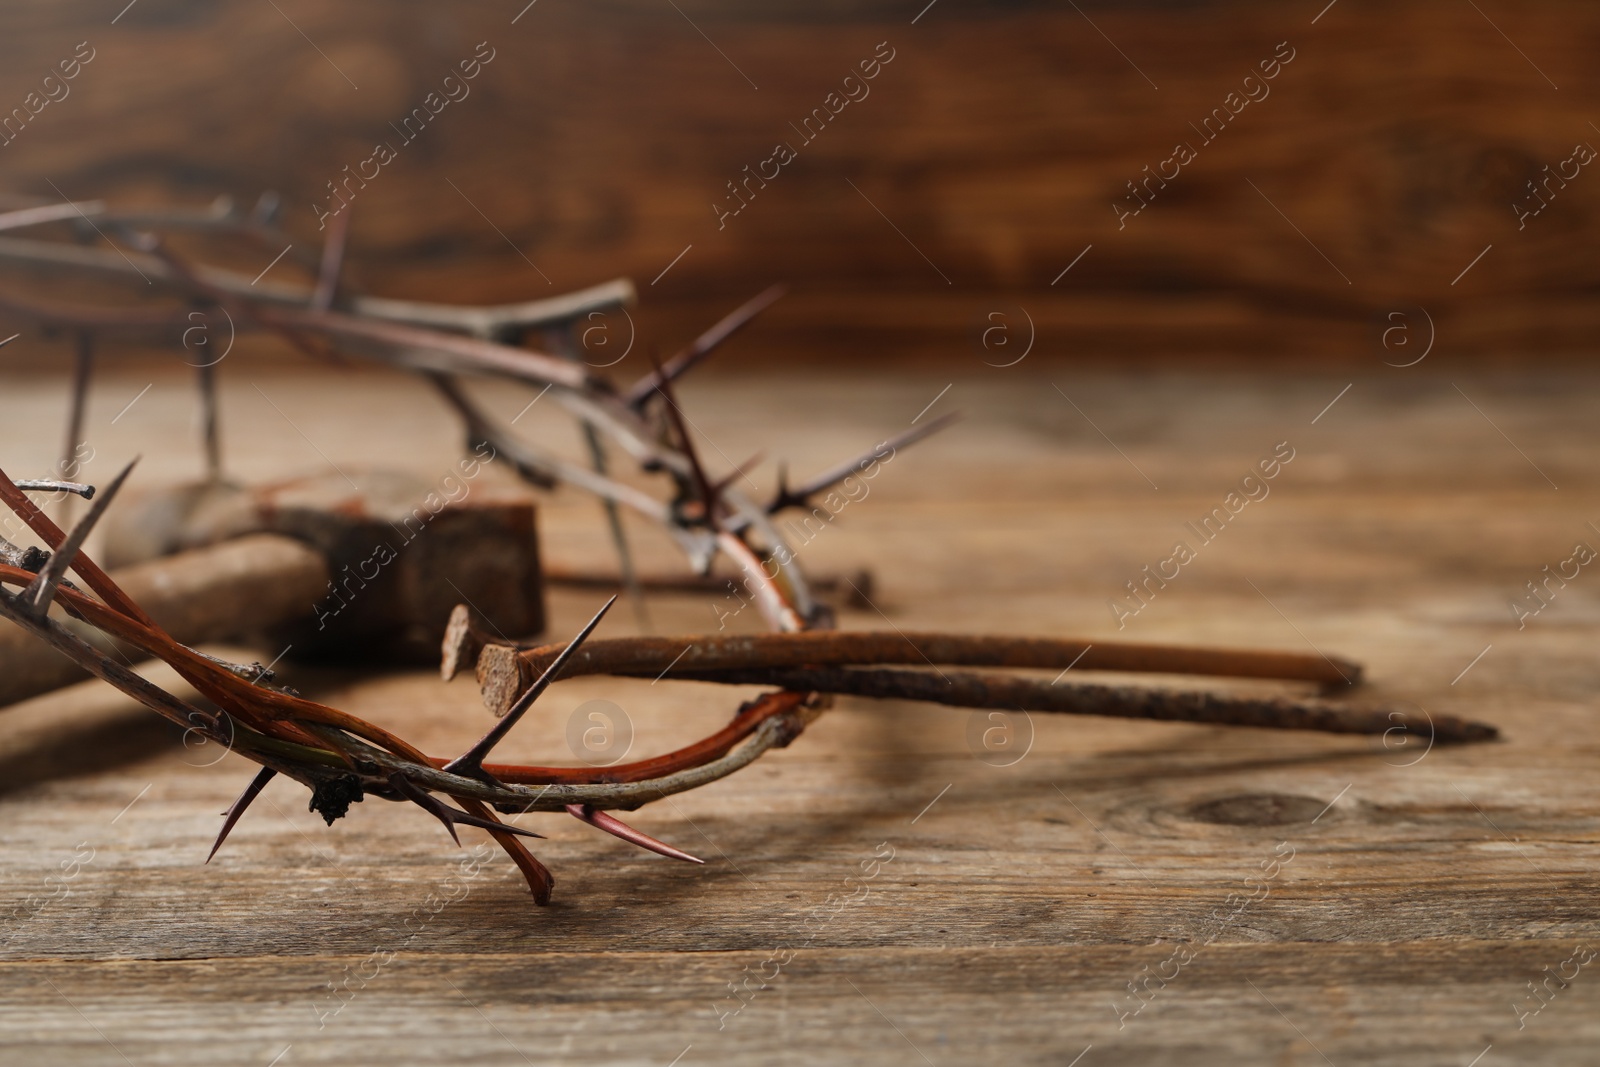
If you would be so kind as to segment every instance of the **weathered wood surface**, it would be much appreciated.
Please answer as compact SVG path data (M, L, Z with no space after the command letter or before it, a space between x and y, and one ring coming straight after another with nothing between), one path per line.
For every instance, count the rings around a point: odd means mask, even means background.
M1034 716L1032 749L1011 767L977 760L968 738L991 724L948 709L843 701L796 743L722 783L637 812L638 826L709 859L698 869L638 852L566 818L537 817L558 882L554 906L538 910L503 858L454 883L463 852L421 813L370 800L330 830L306 810L303 789L275 782L209 867L204 851L250 767L207 748L180 749L117 695L89 686L0 713L5 838L0 847L0 1061L77 1064L528 1063L954 1063L1425 1064L1510 1063L1589 1064L1600 1037L1600 980L1581 947L1600 948L1595 641L1600 601L1587 568L1519 633L1507 602L1581 540L1597 545L1592 420L1600 379L1361 378L1315 421L1349 379L1056 379L1126 458L1026 364L956 381L935 410L964 409L967 421L901 456L801 555L816 569L875 568L882 611L848 610L843 625L1055 633L1325 650L1366 662L1371 696L1495 722L1503 742L1463 748L1196 726ZM306 377L225 376L225 438L229 470L252 480L315 468L320 456L443 472L453 467L456 431L428 392L407 378L333 371ZM682 390L695 423L730 457L769 447L805 473L908 424L948 378L706 378ZM558 685L512 737L516 755L567 759L568 716L587 699L613 699L633 720L635 755L665 750L722 722L737 699L713 687L586 679ZM298 671L295 684L444 753L464 745L487 721L468 679L447 686L425 673L367 677ZM149 483L195 473L185 384L164 378L114 425L109 420L149 379L109 376L95 385L90 478L142 449ZM1120 635L1105 603L1283 440L1296 458ZM59 382L10 381L0 439L11 468L47 466L63 400ZM589 567L607 562L598 506L563 493L540 512L550 560ZM662 632L711 629L711 604L693 597L656 603ZM581 622L598 594L558 590L551 599L557 633ZM518 423L555 446L578 447L566 419L547 414ZM74 723L101 746L75 773L58 731ZM502 390L485 398L509 417L528 399ZM57 894L47 878L94 850ZM1553 973L1542 1011L1527 986ZM861 866L894 850L868 881Z
M677 342L773 280L797 287L755 330L772 360L965 358L991 313L1026 308L1041 332L1041 353L1100 358L1134 353L1305 355L1371 360L1390 312L1428 308L1449 352L1580 351L1596 333L1596 180L1588 171L1548 189L1549 207L1520 227L1513 207L1581 142L1600 145L1592 54L1600 13L1578 0L1514 6L1504 0L1307 3L969 4L920 0L754 5L718 0L537 4L453 4L139 0L113 27L99 0L11 6L0 19L0 114L15 106L85 38L96 58L1 154L4 193L148 202L282 191L297 248L272 276L286 281L319 240L313 208L385 140L399 155L353 196L352 276L376 293L462 301L527 299L628 273L650 290L642 322ZM496 52L465 98L447 105L410 144L392 130L483 40ZM885 40L896 56L811 144L791 130ZM1194 130L1282 41L1295 59L1207 145ZM1185 140L1200 154L1124 229L1111 208ZM800 155L721 228L711 206L787 140ZM252 276L280 250L266 247L237 265ZM1491 243L1494 249L1458 284L1452 281Z

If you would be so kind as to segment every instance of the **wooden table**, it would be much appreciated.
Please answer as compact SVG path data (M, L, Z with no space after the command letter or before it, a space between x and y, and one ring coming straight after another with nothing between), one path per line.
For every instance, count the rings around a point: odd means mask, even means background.
M885 378L788 374L691 382L684 399L718 470L764 447L804 474L904 427L927 405L968 414L957 428L902 455L801 556L817 572L871 566L877 609L846 610L846 627L1025 632L1318 650L1367 664L1366 699L1495 722L1504 740L1472 746L1042 715L1012 722L1011 755L982 754L987 720L951 709L843 700L798 741L730 779L637 812L639 827L708 858L699 869L640 852L566 818L534 817L558 883L554 905L538 910L504 857L462 875L483 835L468 830L460 851L421 812L371 801L327 829L294 783L274 782L211 865L202 865L221 811L249 776L242 759L187 747L105 687L85 686L0 713L3 930L0 1062L93 1064L523 1063L1286 1064L1591 1064L1600 1033L1600 968L1581 962L1599 946L1594 696L1600 581L1585 568L1519 630L1509 603L1582 542L1600 548L1592 429L1600 379L1388 371L1381 377L1083 377L1031 361L1009 370ZM365 461L447 472L457 431L415 381L372 372L261 372L237 355L223 369L229 470L248 479ZM146 486L197 473L187 382L132 365L96 383L89 433L100 480L136 450ZM518 756L565 759L567 719L585 699L613 699L632 719L634 755L665 750L722 722L738 698L712 687L589 679L557 685L511 739ZM295 685L448 753L486 724L471 683L418 672L375 677L291 668ZM1295 459L1119 633L1108 603L1283 441ZM14 474L52 460L65 393L55 378L8 382L2 456ZM568 491L543 510L546 553L565 564L608 563L598 506ZM653 605L658 632L714 630L712 605L691 596ZM575 452L576 433L556 412L537 408L518 427ZM594 593L557 592L553 631L568 633L594 606ZM529 399L502 391L484 395L509 417ZM71 755L59 734L68 724L95 749ZM665 568L670 554L641 530L645 555ZM625 610L605 623L617 635L634 627Z

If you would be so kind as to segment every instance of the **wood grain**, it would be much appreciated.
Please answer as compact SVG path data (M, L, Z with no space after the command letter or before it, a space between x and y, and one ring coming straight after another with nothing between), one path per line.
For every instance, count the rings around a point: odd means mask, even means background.
M1508 602L1581 539L1595 544L1594 376L1288 378L1156 376L1057 380L1116 448L1029 366L956 380L939 405L966 412L959 426L903 454L801 555L814 570L874 569L876 607L846 609L844 626L1067 634L1325 652L1365 663L1370 697L1495 722L1505 740L1464 748L1186 725L1034 716L1031 749L1009 767L974 758L990 721L947 709L843 700L796 742L728 780L635 813L640 828L709 859L698 869L638 852L569 819L537 817L556 902L537 910L503 858L463 876L459 851L421 814L370 800L330 829L306 811L303 789L275 782L209 867L199 862L248 766L206 748L126 749L121 763L66 776L59 759L1 799L9 830L0 846L0 1043L17 1062L250 1064L351 1062L856 1063L1284 1063L1455 1065L1521 1062L1588 1064L1600 1032L1593 964L1537 1004L1528 988L1599 942L1594 699L1600 588L1586 569L1519 631ZM233 475L251 480L294 475L330 456L442 472L455 461L456 434L425 389L400 376L334 370L317 376L224 375L222 401ZM802 475L904 426L949 378L798 375L690 380L680 400L719 449L741 457L765 445ZM589 699L613 700L633 721L635 756L664 751L721 723L740 698L722 687L597 678L558 683L510 739L516 757L568 760L568 720ZM303 670L289 682L443 753L462 747L489 722L467 677L445 686L429 672L367 676ZM184 381L165 377L115 426L108 419L149 379L110 374L90 399L91 477L139 446L148 480L188 477L197 466ZM1297 451L1278 479L1120 632L1105 602L1282 440ZM48 749L47 725L132 722L126 701L84 686L0 714L0 750L13 767ZM21 470L50 463L62 385L13 381L0 446ZM543 542L553 562L587 569L607 564L602 514L591 500L562 492L540 508ZM657 601L660 632L703 632L714 611L705 595ZM580 624L600 593L555 589L552 633ZM563 420L527 418L518 426L553 449L579 447ZM507 418L529 399L500 389L482 399ZM667 570L670 546L643 538L643 564ZM80 842L94 857L51 895Z
M344 4L142 1L108 27L98 4L78 0L7 11L0 49L0 105L10 107L85 36L98 51L63 101L48 106L4 152L5 193L200 203L225 192L248 204L265 187L282 191L297 249L278 269L287 279L319 240L313 206L381 140L395 140L399 157L353 197L352 279L381 294L478 303L528 298L628 274L649 292L640 327L669 349L775 279L796 287L729 355L753 363L1005 360L981 341L997 312L1019 337L1027 311L1043 355L1112 366L1125 357L1404 360L1419 351L1426 308L1445 351L1495 359L1530 350L1554 357L1586 349L1600 323L1591 295L1600 279L1591 249L1600 183L1585 170L1522 226L1513 206L1580 142L1595 142L1596 85L1588 70L1600 14L1576 0L1522 7L1437 0L1293 7L1255 2L1113 5L937 4L914 22L916 4L745 5L716 0L669 5L639 0L531 7L512 25L516 5ZM483 40L497 53L462 101L451 103L409 144L390 130ZM885 40L896 56L811 144L791 130ZM1193 130L1283 41L1296 58L1208 145ZM1185 140L1200 156L1122 228L1112 206ZM712 206L785 140L799 156L721 227ZM242 256L237 267L254 276L280 248ZM1381 343L1397 312L1410 329Z

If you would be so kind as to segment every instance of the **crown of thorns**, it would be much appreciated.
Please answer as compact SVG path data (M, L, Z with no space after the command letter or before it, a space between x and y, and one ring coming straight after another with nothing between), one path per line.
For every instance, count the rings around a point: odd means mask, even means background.
M385 300L345 292L339 283L350 213L331 225L314 288L261 287L221 268L190 264L153 234L183 227L277 244L275 210L268 201L248 218L224 203L205 213L116 214L95 203L0 214L0 231L78 217L109 243L115 234L126 250L0 238L0 259L120 275L136 271L187 301L178 309L70 306L0 293L0 308L81 339L71 426L81 426L93 341L105 331L181 329L194 306L224 310L242 327L272 330L318 358L352 353L415 372L433 385L463 421L469 451L487 442L535 487L580 487L607 503L624 586L638 592L616 508L633 509L666 530L702 575L720 554L739 567L773 633L738 637L633 638L585 643L617 598L613 596L567 644L525 649L493 644L483 654L497 662L499 721L459 757L430 757L388 730L274 685L269 671L205 655L172 639L81 548L132 469L131 463L101 490L66 480L14 481L0 470L0 500L50 549L22 548L0 537L0 613L156 713L262 766L225 816L212 856L248 806L275 775L287 775L311 790L310 806L330 823L367 796L415 804L439 820L457 842L456 825L484 828L514 859L540 905L549 901L554 877L520 840L541 835L499 817L558 811L667 857L702 862L610 815L720 779L796 738L828 705L830 693L901 699L1004 711L1063 712L1384 735L1415 729L1389 710L1315 701L1061 682L1069 668L1277 678L1347 685L1360 677L1358 665L1319 657L1045 638L837 632L772 517L869 468L886 448L904 447L951 423L953 414L891 438L794 487L781 470L774 498L759 504L735 485L744 468L714 480L700 460L672 384L782 294L777 286L753 298L631 386L618 386L577 357L569 326L587 315L632 299L626 281L522 306L458 307ZM667 755L597 769L488 763L491 752L553 681L580 673L657 677L670 668L677 679L777 687L740 707L725 727ZM496 423L461 387L466 374L509 379L545 390L587 430L589 465L537 449ZM52 606L171 665L212 707L200 707L147 682L50 616ZM30 500L29 491L72 492L91 500L89 511L67 534ZM668 483L659 497L607 475L607 442ZM1493 727L1438 716L1428 722L1429 743L1492 738ZM555 355L512 343L536 327L545 329ZM969 667L1061 671L1054 679L962 670ZM214 404L213 363L200 367L202 404ZM214 409L207 409L208 453L217 476Z

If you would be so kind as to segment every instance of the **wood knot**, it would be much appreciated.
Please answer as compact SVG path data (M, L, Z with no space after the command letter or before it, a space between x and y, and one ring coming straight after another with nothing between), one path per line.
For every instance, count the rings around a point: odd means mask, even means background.
M1272 826L1299 823L1309 823L1327 808L1327 801L1304 796L1270 793L1254 793L1234 795L1196 803L1186 809L1186 815L1193 820L1221 825L1246 826Z

